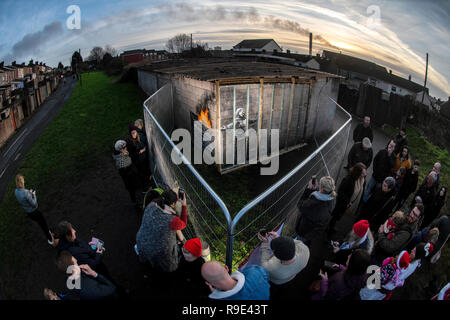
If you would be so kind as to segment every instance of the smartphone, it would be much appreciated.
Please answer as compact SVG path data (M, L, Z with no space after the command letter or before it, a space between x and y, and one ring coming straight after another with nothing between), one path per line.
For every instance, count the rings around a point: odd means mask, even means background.
M312 185L315 185L317 182L317 177L318 176L314 175L311 177Z
M102 241L97 238L93 237L91 241L94 244L91 244L91 248L94 250L98 250L97 249L101 250L105 250L104 247L104 242Z
M267 229L263 228L262 227L259 231L259 234L264 237L267 237L268 231L267 233Z
M184 199L184 193L185 195L184 189L180 188L179 187L178 194L179 199Z
M324 266L326 269L333 270L339 270L339 267L335 266L336 264L336 263L329 261L324 261Z

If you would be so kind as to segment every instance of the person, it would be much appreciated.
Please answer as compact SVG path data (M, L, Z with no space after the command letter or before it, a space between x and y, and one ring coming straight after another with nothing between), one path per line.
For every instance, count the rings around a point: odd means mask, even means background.
M400 227L402 225L407 222L407 218L404 213L404 212L400 211L396 211L392 216L388 218L384 224L379 228L378 232L383 233L385 234L388 239L392 239L395 233Z
M416 269L421 267L422 265L422 260L427 257L433 252L434 248L432 244L430 243L426 243L423 242L419 243L411 250L410 255L411 261L409 265L406 269L402 270L401 271L400 276L403 281L404 281L413 274L416 270Z
M431 298L431 300L443 301L447 301L450 300L450 282L449 282L440 290L438 294Z
M312 240L319 238L323 235L326 230L331 217L331 214L334 208L336 195L334 179L329 176L323 176L319 182L319 191L312 191L318 187L310 181L306 192L310 193L308 199L301 199L297 205L301 213L296 222L296 232L298 236L297 239L309 246Z
M128 190L132 204L137 208L138 208L136 197L136 191L138 187L138 172L136 166L133 164L128 151L126 142L123 140L118 140L115 144L114 149L113 158L115 162L115 166L118 170L121 177L127 190Z
M378 232L378 238L375 246L374 253L374 261L380 261L382 258L396 255L397 254L407 247L409 243L417 232L419 220L423 212L423 205L419 204L415 206L407 216L407 221L402 225L394 233L392 237L388 237L388 235L383 232Z
M134 122L134 126L135 126L137 130L136 130L139 136L141 141L143 142L146 147L148 147L148 142L146 134L143 128L144 128L144 122L142 119L138 119Z
M396 162L392 170L392 173L395 174L399 169L400 168L404 168L407 170L411 169L412 166L411 161L409 157L409 150L408 146L404 146L401 150L402 150L400 154L399 152L396 156Z
M418 183L420 163L419 159L415 159L412 169L407 170L402 184L400 189L398 192L395 200L396 204L395 210L399 210L404 204L408 198L411 193L415 192Z
M436 194L436 188L437 174L433 171L431 171L425 180L420 186L415 194L414 198L420 197L422 203L425 208L424 216L426 217L432 210L433 202L435 198ZM411 203L410 208L415 204Z
M201 298L206 297L209 293L209 289L205 284L201 275L201 269L205 261L202 257L202 241L198 238L194 238L186 241L182 248L182 253L178 267L176 271L175 270L177 286L184 294L179 296L185 296L188 294L193 297L197 297Z
M141 139L138 133L138 129L133 124L129 124L129 132L130 136L126 139L127 145L127 149L133 163L136 167L138 171L142 187L143 192L147 191L150 183L150 167L147 148L143 141Z
M399 132L394 139L396 145L395 146L395 151L394 149L395 155L396 155L401 152L402 149L403 151L403 147L408 145L408 142L406 134L406 130L405 128L401 128Z
M450 219L448 215L444 215L436 219L430 224L430 228L438 228L439 232L439 235L435 245L434 246L434 250L432 254L428 257L427 257L429 261L433 261L433 260L437 261L439 259L441 252L442 249L447 242L449 238L450 234Z
M379 151L376 155L373 162L373 173L371 178L365 191L363 198L363 202L367 202L369 198L373 188L378 185L379 186L381 185L386 177L391 176L391 171L395 164L396 159L394 154L395 142L392 140L390 140L385 149Z
M381 288L369 288L369 285L362 288L360 292L360 296L361 300L390 300L393 291L396 287L403 286L404 282L401 276L402 271L405 271L409 266L411 258L408 252L404 250L395 256L384 259L380 268L376 272L380 281Z
M346 235L341 244L338 242L332 242L332 248L334 255L333 261L339 264L344 264L347 260L348 256L357 250L361 249L365 251L371 256L374 246L374 240L373 235L370 229L369 222L366 220L360 220L354 224L350 232Z
M54 236L49 228L45 218L44 219L43 213L39 210L37 201L36 190L30 189L25 189L25 183L24 176L20 174L17 174L15 179L16 187L14 194L16 198L23 208L28 218L29 218L37 223L43 232L48 242L51 246L55 246L54 240Z
M279 236L278 233L272 231L265 235L258 234L259 241L262 241L261 248L261 266L268 271L271 287L285 284L292 280L299 272L305 268L309 260L310 252L307 246L302 241L285 236ZM273 255L269 254L272 249ZM269 243L269 238L271 239L270 244Z
M331 214L332 216L328 229L328 233L330 234L335 231L335 225L342 217L346 213L352 216L356 216L365 187L366 167L362 162L358 162L349 170L349 174L343 179L338 189L336 201L336 204Z
M368 169L372 163L373 158L373 154L372 145L368 137L364 137L362 142L358 142L353 145L349 152L348 156L348 160L346 168L351 168L356 164L360 162L364 164Z
M439 229L436 227L432 228L428 227L425 227L420 231L416 233L408 246L408 250L412 250L416 245L422 242L429 243L435 246L438 240L439 236Z
M373 134L372 129L370 125L370 120L371 120L369 116L365 116L362 123L358 124L354 130L353 133L353 139L356 144L356 142L360 142L362 141L364 137L368 137L371 143L372 141L373 143Z
M394 202L395 198L395 179L391 177L385 178L381 187L376 187L367 202L362 205L361 212L359 218L368 220L370 224L372 230L378 230L378 227L385 221L392 211L395 204Z
M403 167L401 167L396 171L395 176L395 187L396 199L398 194L402 188L406 175L406 169ZM394 202L395 204L395 199Z
M117 293L116 286L104 276L93 270L89 265L85 264L79 265L77 259L72 256L69 251L63 251L59 253L57 260L57 266L59 270L66 273L67 278L66 283L75 282L73 287L68 288L71 294L78 296L80 300L98 300L117 299ZM79 286L76 285L77 281L76 279L79 279ZM65 297L61 300L65 300L69 297ZM65 296L59 295L60 298Z
M424 219L422 223L422 227L426 227L427 226L440 215L440 212L445 203L447 188L446 186L442 186L439 191L436 195L431 205L430 206L429 210L425 210L425 214Z
M441 166L440 162L436 162L433 166L432 171L436 173L436 178L437 176L436 183L437 189L440 183L440 174Z
M167 190L162 193L160 198L155 200L147 206L144 212L139 230L136 236L136 247L139 254L140 262L147 263L153 268L163 272L171 272L176 270L178 266L177 231L185 228L187 224L187 214L186 195L180 200L177 194L172 190ZM180 218L176 214L175 207L177 202L181 202L182 206Z
M328 275L321 270L319 274L322 279L320 290L317 294L312 297L313 300L359 300L359 292L366 284L368 276L366 271L370 264L370 255L364 249L357 249L348 256L345 266L343 265L338 266L340 270L328 279Z
M203 264L201 271L202 276L206 284L210 289L212 293L208 297L212 299L225 300L269 300L270 294L269 274L263 267L256 265L251 265L240 271L234 271L230 276L228 267L223 265L217 261L208 261Z

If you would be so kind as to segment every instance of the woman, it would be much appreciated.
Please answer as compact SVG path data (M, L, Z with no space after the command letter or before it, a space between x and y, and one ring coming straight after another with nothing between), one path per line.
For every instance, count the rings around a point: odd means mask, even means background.
M24 176L18 173L15 180L16 184L15 195L17 199L22 206L26 213L28 217L38 223L48 241L50 245L54 246L54 239L53 235L49 229L46 221L42 213L38 209L38 204L36 195L36 191L32 189L28 190L25 187Z
M136 167L139 174L143 192L147 191L149 186L150 172L148 154L147 149L145 143L141 139L138 133L139 129L132 124L129 124L129 131L130 135L127 139L127 147L128 151L133 163Z
M373 235L369 227L369 222L366 220L361 220L353 225L352 229L346 236L341 245L337 242L332 242L333 252L335 255L333 260L337 263L342 264L347 260L348 256L358 249L364 250L370 255L372 254L374 246L374 240Z
M366 172L366 167L363 163L359 162L349 169L349 174L343 179L338 189L337 196L336 205L332 213L332 218L329 225L329 233L336 231L334 229L336 222L340 220L345 213L352 216L356 215L362 196L364 192Z
M392 174L394 174L402 167L406 169L406 170L410 170L412 167L411 161L409 158L409 148L406 146L405 145L402 149L401 153L398 153L396 156L396 161L395 165L392 170Z
M178 266L178 256L177 231L182 230L186 227L187 221L187 215L186 196L184 195L183 199L179 199L176 193L171 190L162 192L161 198L155 200L146 207L140 228L136 236L136 245L140 260L144 263L148 263L154 268L164 272L171 272L176 270ZM176 216L175 207L178 201L182 203L181 217Z
M360 219L365 219L369 221L371 230L374 231L378 230L379 226L386 221L392 210L395 204L394 202L395 198L395 179L392 177L387 177L383 182L381 187L376 187L368 200L362 208L362 213Z
M424 217L421 227L425 227L427 226L435 219L439 216L441 210L445 203L447 188L446 186L442 186L438 193L436 195L432 203L430 210L426 211Z
M364 250L358 249L348 257L347 261L345 266L339 265L340 270L328 279L327 274L322 272L322 269L319 274L322 278L320 291L313 297L313 300L357 300L359 291L366 286L367 278L368 278L367 269L370 264L370 255Z
M115 147L113 155L113 160L114 158L116 168L117 168L127 190L128 190L133 205L137 208L136 195L136 191L138 183L138 172L131 159L128 152L126 142L122 140L118 140L115 144Z

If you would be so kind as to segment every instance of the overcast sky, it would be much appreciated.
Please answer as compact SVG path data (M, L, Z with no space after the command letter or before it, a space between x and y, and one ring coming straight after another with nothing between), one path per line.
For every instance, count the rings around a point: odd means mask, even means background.
M87 57L92 47L110 45L120 51L139 48L154 49L164 49L167 39L178 33L193 33L194 40L201 40L212 46L220 46L224 49L229 49L243 39L256 38L273 38L285 49L300 53L308 53L309 32L314 33L313 54L321 53L323 49L336 50L381 64L406 79L410 74L414 82L423 84L424 78L426 53L429 53L428 85L431 95L446 100L450 94L450 1L389 0L353 1L349 0L281 1L266 0L244 1L231 0L225 1L208 0L172 1L126 0L81 0L77 1L57 0L0 0L0 59L9 63L15 60L19 63L34 59L55 67L59 61L68 66L73 51L80 49L83 57ZM66 22L71 14L66 12L69 5L78 5L81 12L81 29L68 29Z

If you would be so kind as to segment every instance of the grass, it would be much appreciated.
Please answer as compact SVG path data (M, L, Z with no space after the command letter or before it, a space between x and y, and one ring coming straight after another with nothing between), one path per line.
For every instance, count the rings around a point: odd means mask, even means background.
M440 186L450 186L450 156L448 150L439 148L431 143L423 136L418 128L414 127L407 127L408 144L410 148L410 151L414 159L419 159L421 164L419 171L419 184L423 181L432 168L435 162L441 162L440 182ZM447 242L447 244L442 251L440 260L431 269L431 275L425 275L428 276L435 276L444 284L448 282L450 278L450 270L449 266L450 256L450 249ZM397 134L398 130L390 126L385 126L383 130L388 136L393 137ZM450 196L447 194L446 202L444 206L441 210L441 214L449 214L450 204ZM409 204L414 194L414 192L407 201Z
M114 78L106 76L103 72L83 74L83 86L77 85L67 103L38 139L23 160L16 173L24 174L26 187L36 189L39 203L51 202L54 186L62 186L75 183L81 179L87 170L96 166L110 154L115 141L119 138L123 138L128 132L128 124L138 118L142 118L142 103L146 97L138 87L130 83L113 83ZM14 243L18 243L28 222L14 195L15 184L13 178L0 205L0 253L1 269L4 263L16 263L20 257L15 250L8 250Z

